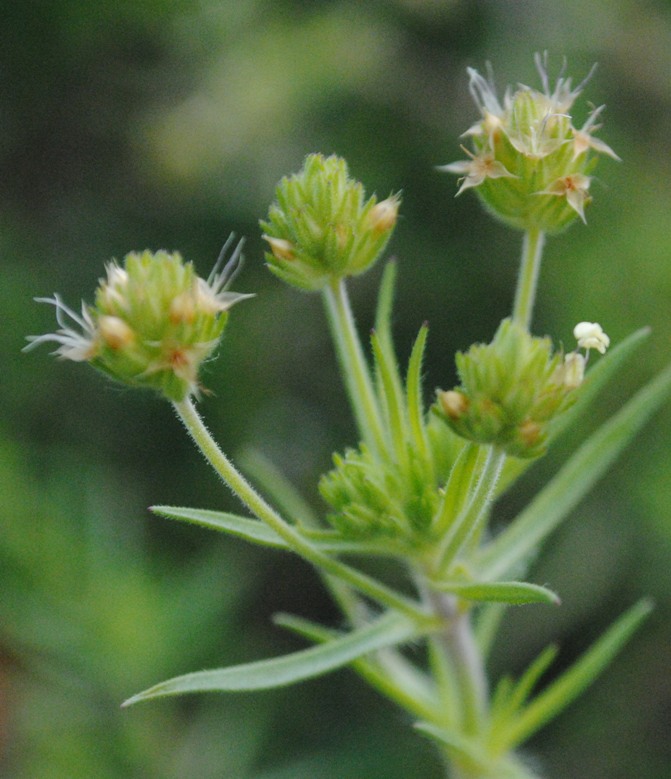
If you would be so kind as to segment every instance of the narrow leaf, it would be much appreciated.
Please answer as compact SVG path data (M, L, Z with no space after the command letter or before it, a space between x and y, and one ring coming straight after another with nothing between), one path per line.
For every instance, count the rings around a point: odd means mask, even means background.
M427 722L419 722L414 726L417 730L433 739L447 749L450 754L458 757L462 761L466 761L471 767L480 771L486 770L489 762L483 758L481 744L473 743L459 733L438 726Z
M381 341L376 332L371 335L371 343L375 359L380 398L386 413L386 425L389 431L395 456L400 463L405 463L407 459L407 445L405 431L405 419L404 398L396 358L391 349L384 349Z
M422 393L422 364L428 333L428 326L426 322L420 329L411 353L406 380L406 394L410 429L415 448L420 452L425 460L429 461L429 445L424 420L424 407Z
M294 551L272 528L260 521L227 512L182 507L154 506L152 512L169 519L184 521L212 530L223 532L256 544L286 551ZM327 530L314 530L306 529L299 532L316 548L323 553L367 555L396 556L399 551L391 545L372 542L343 540L337 533Z
M267 525L258 520L243 517L232 513L192 508L164 506L153 506L150 510L154 513L166 518L184 521L210 529L227 533L254 543L274 548L290 550L288 544L273 530Z
M394 290L397 273L397 267L395 262L391 261L385 266L381 282L376 311L375 330L378 334L381 341L386 348L390 347L392 342L391 333L391 319L393 307Z
M480 570L486 579L497 578L519 567L530 555L544 538L552 532L610 466L627 444L666 399L671 389L671 365L636 394L625 406L595 432L575 453L556 475L509 526L483 550L480 559Z
M542 586L530 583L513 581L505 582L478 582L474 583L452 582L441 582L433 582L433 587L439 590L452 593L462 598L469 600L505 603L512 605L520 605L532 603L546 603L558 605L560 600L556 593Z
M566 672L537 696L502 735L503 748L510 749L523 742L550 720L554 718L591 684L613 659L651 611L653 606L649 600L643 599L621 616L601 638Z
M388 698L407 710L414 716L435 718L441 716L431 680L397 651L388 648L382 653L378 653L374 659L370 657L360 657L351 662L353 669L373 687ZM296 616L281 613L274 616L275 623L317 643L322 643L330 640L338 634L331 629Z
M527 669L516 684L510 688L507 701L501 708L499 712L501 721L506 722L524 704L535 685L551 664L557 655L559 649L554 645L550 645L543 650Z
M396 613L390 613L371 624L323 644L280 657L221 669L191 673L162 682L128 699L121 706L129 706L140 701L166 696L200 692L225 692L262 690L285 686L319 676L348 664L365 654L412 640L418 635L417 627L406 618Z
M443 498L435 522L436 535L442 537L465 507L470 492L477 466L480 449L476 444L469 442L460 452L452 468L444 489Z
M399 399L402 395L402 381L393 344L391 321L397 268L395 262L390 262L385 266L379 292L374 331L373 348L377 349L376 358L378 374L378 392L381 399L391 403L391 398L395 398L395 403L399 406Z

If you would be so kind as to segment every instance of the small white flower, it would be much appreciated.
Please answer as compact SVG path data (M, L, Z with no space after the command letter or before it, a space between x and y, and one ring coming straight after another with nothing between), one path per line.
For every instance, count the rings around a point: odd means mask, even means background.
M553 91L550 90L548 74L548 54L546 50L542 55L537 52L534 56L534 60L543 88L543 92L550 102L551 106L550 113L561 114L567 114L578 96L582 91L596 69L595 63L587 75L577 87L571 88L572 78L564 78L567 63L565 58Z
M55 306L57 322L61 327L54 333L45 334L38 336L28 336L27 340L31 342L24 348L24 352L42 343L54 342L60 345L52 353L64 359L69 359L77 362L90 360L94 357L97 349L96 329L86 304L82 302L80 316L64 304L58 295L54 294L54 298L35 298L36 302L48 303ZM66 317L68 317L81 328L81 333L68 325Z
M128 281L128 273L113 261L106 265L107 276L106 280L100 279L99 293L107 307L120 306L125 309L125 297Z
M493 153L484 151L474 154L462 146L463 151L472 159L460 161L437 167L437 170L459 174L466 174L461 180L461 185L456 195L460 195L466 189L480 185L485 179L505 177L518 178L514 174L507 170L503 164L495 159Z
M575 173L558 179L545 189L536 193L538 195L553 195L562 197L566 197L568 203L576 212L581 217L582 221L586 223L584 212L585 205L590 199L588 191L592 178L579 173Z
M469 90L473 99L484 118L488 116L496 117L500 119L503 115L504 111L497 97L495 87L493 81L493 75L491 64L487 63L488 78L486 79L474 68L467 68L467 72L469 76ZM510 97L507 91L506 93L506 98ZM504 97L504 102L508 101Z
M610 343L610 339L598 323L586 322L580 322L575 327L573 333L578 342L578 347L583 348L586 350L595 349L601 354L604 354Z
M252 294L229 292L229 288L242 267L243 260L242 255L242 250L244 239L240 240L234 250L229 260L223 265L227 251L235 236L231 234L225 243L215 264L206 281L199 277L197 282L198 286L198 305L207 309L212 313L227 311L231 306L240 301L255 296Z
M602 126L595 124L596 120L606 106L602 105L591 112L587 120L581 129L573 131L573 158L574 160L590 148L596 152L605 154L618 161L622 159L604 142L591 135Z
M563 366L562 381L564 386L572 389L576 388L582 384L584 378L586 358L581 354L577 352L571 352L565 355Z

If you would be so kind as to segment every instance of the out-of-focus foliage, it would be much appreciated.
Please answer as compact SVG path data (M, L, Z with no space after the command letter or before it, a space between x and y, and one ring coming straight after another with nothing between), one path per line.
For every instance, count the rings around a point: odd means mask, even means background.
M119 701L162 677L269 655L299 644L268 625L269 614L281 608L328 621L329 603L311 571L293 561L150 517L144 509L153 502L226 508L232 501L200 463L166 406L151 396L119 389L80 367L20 353L25 335L52 329L51 312L30 301L58 290L71 304L90 296L106 260L143 248L178 250L206 276L230 230L247 236L247 265L236 287L259 295L232 315L219 360L209 367L204 414L229 453L262 447L319 507L315 483L332 450L354 443L317 299L284 288L265 270L257 219L265 215L279 177L298 170L307 152L337 153L347 159L352 174L381 197L403 189L402 214L391 251L399 257L400 282L395 327L402 356L425 318L430 322L428 386L454 384L453 351L489 339L511 304L520 238L489 220L469 192L454 200L455 181L433 167L460 158L458 134L475 119L464 68L492 61L499 86L518 81L537 85L532 53L547 49L557 70L564 54L577 82L599 61L585 97L608 106L600 135L624 160L600 164L587 223L548 241L534 330L570 344L575 321L600 321L615 343L635 328L650 323L654 333L612 403L614 408L668 359L671 330L671 242L667 225L671 194L671 6L660 0L473 2L398 0L385 2L265 0L98 3L26 1L5 11L0 56L0 251L3 260L0 419L0 679L0 774L10 777L312 777L438 777L430 746L408 730L407 723L346 672L278 694L161 702L120 713ZM642 593L655 596L658 608L646 628L592 691L531 744L552 777L663 778L669 765L671 606L668 563L671 546L671 412L665 411L578 512L540 562L537 577L562 595L562 609L520 608L507 621L494 669L516 672L549 640L559 638L568 662ZM369 327L379 270L355 281L352 291L361 326ZM552 453L528 474L526 491L558 461ZM520 504L519 490L500 506L502 521Z

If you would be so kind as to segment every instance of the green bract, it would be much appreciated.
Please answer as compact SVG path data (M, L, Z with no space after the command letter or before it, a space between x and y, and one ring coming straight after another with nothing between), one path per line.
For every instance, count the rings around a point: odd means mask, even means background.
M240 244L226 269L219 270L220 259L207 281L198 277L192 264L183 260L179 253L155 252L129 253L121 267L115 261L107 265L107 277L101 280L96 291L94 307L82 304L81 317L65 306L58 296L42 300L56 305L58 322L61 327L57 332L31 338L31 345L52 340L60 345L54 352L63 358L87 362L111 377L127 385L154 389L171 401L181 401L198 390L198 370L216 348L228 318L228 309L237 301L247 296L228 292L226 288L240 256ZM81 330L76 330L66 324L63 316L68 316Z
M474 442L496 444L509 454L519 457L533 457L543 455L548 423L569 406L573 399L572 393L576 386L570 361L564 361L562 354L553 354L551 339L531 336L526 329L507 318L502 322L491 344L475 344L465 353L457 353L456 362L461 385L452 391L438 393L438 402L434 408L457 434Z
M469 69L471 93L482 115L481 119L464 134L472 139L473 151L463 148L470 159L449 164L438 169L463 175L458 194L469 188L474 188L489 211L512 227L524 230L539 230L550 233L562 230L578 216L585 222L584 208L592 200L589 191L592 171L598 160L590 152L602 153L619 159L608 145L592 135L599 126L596 122L604 106L592 110L587 121L580 130L575 128L569 113L575 100L582 90L582 84L575 88L571 88L571 79L558 77L554 90L550 90L545 61L537 56L536 63L543 86L543 92L521 85L513 94L508 87L501 106L490 78L485 80L475 69Z
M347 164L341 157L312 154L307 157L302 170L297 174L282 179L276 190L276 202L271 205L267 221L260 222L270 249L265 256L271 271L288 283L305 290L318 290L344 277L361 274L373 264L386 246L395 225L400 200L396 195L378 203L374 195L366 201L363 186L348 176Z

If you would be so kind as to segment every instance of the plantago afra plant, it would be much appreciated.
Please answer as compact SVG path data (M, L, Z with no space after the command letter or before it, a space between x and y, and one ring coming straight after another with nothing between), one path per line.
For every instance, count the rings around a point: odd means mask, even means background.
M395 229L401 197L366 198L362 184L352 179L344 159L309 154L301 171L282 179L262 228L268 268L285 283L323 297L337 357L358 429L358 438L346 451L334 454L332 467L318 482L326 510L321 521L273 473L272 500L257 491L209 433L196 408L200 365L214 354L234 304L248 296L228 290L241 253L239 243L225 269L218 263L207 281L176 253L130 253L122 265L110 263L91 304L75 313L54 295L59 330L32 338L30 346L53 341L58 357L89 363L121 383L151 389L172 403L193 441L245 509L239 514L202 508L154 507L155 513L233 535L282 552L294 552L313 565L342 613L337 629L284 614L276 622L303 637L311 646L284 657L176 677L134 695L124 705L185 693L266 689L302 681L347 665L407 713L420 733L432 740L449 776L459 779L530 779L536 775L519 750L526 740L573 701L617 654L651 609L647 599L632 605L576 663L535 692L556 651L547 648L518 679L489 680L484 665L506 605L557 605L559 596L529 576L529 560L671 392L671 367L642 389L576 450L511 523L496 535L488 529L499 497L592 404L641 343L647 332L639 331L613 347L600 324L584 321L574 327L575 347L567 352L550 337L532 334L532 317L545 233L558 233L587 216L592 171L600 155L619 159L595 134L602 108L593 109L579 130L570 113L585 84L574 87L563 71L552 86L543 57L536 58L542 87L508 89L500 101L490 79L470 69L470 85L480 116L465 134L472 149L464 149L467 159L442 168L459 175L458 194L473 189L489 212L523 234L520 270L512 310L488 342L474 344L455 356L459 385L437 391L429 409L423 403L422 364L429 328L421 326L405 370L401 370L394 349L391 328L395 266L390 262L383 274L369 358L360 339L348 301L349 278L365 272L380 258ZM409 574L412 590L396 588L356 564L369 556L383 557ZM409 644L426 646L426 653L404 651Z

